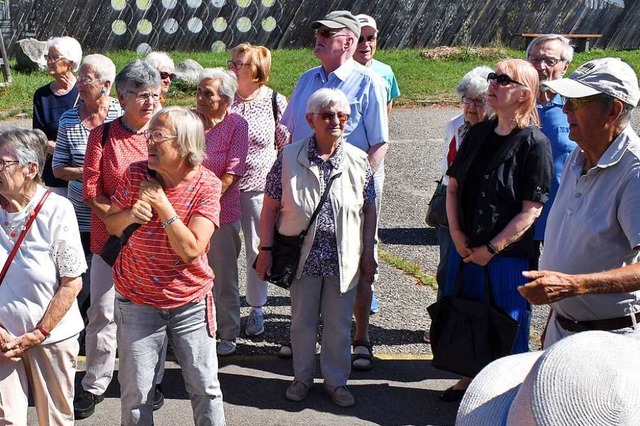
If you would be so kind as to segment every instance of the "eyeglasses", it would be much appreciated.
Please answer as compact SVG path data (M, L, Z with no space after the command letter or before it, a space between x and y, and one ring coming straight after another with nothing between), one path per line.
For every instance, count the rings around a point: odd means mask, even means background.
M176 139L177 137L178 136L166 135L162 132L158 130L154 130L156 131L146 131L145 130L144 135L146 138L148 143L153 144L155 145L160 144L170 139Z
M64 60L66 60L66 58L62 56L54 56L44 55L46 62L50 62L55 63Z
M376 41L377 39L378 38L374 35L367 36L369 37L360 36L358 40L358 44L360 44L366 41L367 42L371 43Z
M341 36L345 36L348 35L344 33L340 33L341 29L339 30L331 30L323 28L319 28L314 30L314 34L316 37L319 36L326 39L329 38L333 38Z
M528 61L534 65L539 65L543 63L548 67L550 68L561 62L564 62L565 60L561 58L542 57L528 56Z
M608 104L612 102L611 98L605 95L594 95L586 97L578 98L570 98L562 96L563 102L567 109L574 111L584 105L592 103L597 103Z
M507 86L512 83L527 87L526 85L517 81L513 79L509 76L505 74L502 74L498 75L498 74L494 72L487 74L487 81L490 82L494 80L496 81L498 85L503 86Z
M147 101L155 102L159 102L160 98L160 95L155 93L145 92L138 93L133 91L128 91L126 92L135 96L136 101L143 103Z
M8 160L0 159L0 171L4 171L8 165L17 164L20 162L17 160Z
M339 113L331 112L325 112L323 113L314 113L312 114L321 116L322 120L328 123L331 123L337 117L338 121L342 124L349 120L350 115L346 113L342 113L338 112Z
M226 62L228 63L227 64L229 69L235 69L239 70L243 68L245 66L249 65L249 63L244 63L240 61L236 61L230 60Z
M99 79L92 78L91 76L78 76L77 81L79 83L90 85L100 81L99 80Z
M163 80L168 78L171 80L175 79L176 78L176 74L175 73L161 72L160 73L160 78Z
M466 105L476 104L474 105L479 108L485 106L487 100L483 98L479 98L475 99L464 96L462 98L462 102Z

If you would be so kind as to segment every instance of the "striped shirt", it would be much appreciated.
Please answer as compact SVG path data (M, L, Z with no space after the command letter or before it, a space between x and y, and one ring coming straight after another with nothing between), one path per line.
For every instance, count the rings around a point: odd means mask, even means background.
M83 124L79 114L79 105L65 112L60 118L55 150L53 156L53 169L65 167L83 167L87 142L89 137L90 129ZM67 198L72 202L77 218L79 226L81 232L90 232L91 210L84 202L82 196L82 180L72 180L69 181ZM104 123L110 122L122 115L123 111L117 99L111 98Z
M185 264L172 248L167 235L156 213L151 221L136 230L123 248L113 268L115 288L121 294L135 303L147 305L160 309L174 309L189 303L198 303L213 289L213 272L208 262L206 252L209 248L190 264ZM209 219L219 227L221 181L205 167L201 167L192 180L175 188L164 189L166 196L181 220L187 225L192 216L200 216ZM112 197L112 204L121 209L131 209L137 198L141 182L147 179L147 161L132 164L123 177Z

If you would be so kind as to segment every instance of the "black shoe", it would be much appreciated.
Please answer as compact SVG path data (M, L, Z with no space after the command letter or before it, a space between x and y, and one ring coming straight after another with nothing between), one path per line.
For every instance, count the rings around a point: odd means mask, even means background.
M156 411L160 409L164 404L164 398L165 400L161 387L161 385L156 385L154 393L153 402L153 411Z
M95 410L95 406L104 400L104 395L96 395L89 392L83 390L80 394L75 397L73 402L75 418L78 419L84 419L89 417L94 414Z
M444 391L439 395L439 399L444 402L457 402L461 400L466 392L466 389L454 389L453 386Z

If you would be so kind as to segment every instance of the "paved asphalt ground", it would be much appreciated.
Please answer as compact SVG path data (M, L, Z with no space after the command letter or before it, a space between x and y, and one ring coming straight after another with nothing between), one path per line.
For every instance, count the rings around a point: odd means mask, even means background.
M376 355L375 368L368 372L353 372L348 384L356 399L356 406L345 410L334 405L322 389L319 370L316 375L316 384L305 401L297 403L287 401L283 395L293 376L291 361L278 359L274 354L280 343L288 340L289 298L285 292L275 287L270 289L270 298L265 310L266 331L261 337L251 339L241 336L236 355L220 359L219 375L224 396L226 417L228 425L370 425L450 425L454 423L457 404L439 402L437 395L455 382L457 376L431 368L429 346L422 341L423 332L428 326L426 307L435 300L435 289L418 285L415 280L382 261L376 292L381 304L381 311L372 317L371 335ZM426 206L439 174L443 125L457 113L457 108L394 109L391 121L391 141L386 163L386 179L380 229L381 249L415 263L430 275L434 275L438 259L438 253L434 230L423 224ZM155 424L159 426L177 426L193 424L191 409L179 368L175 363L168 362L163 385L167 399L163 408L155 413ZM104 402L97 406L96 414L88 419L79 421L77 425L118 425L120 416L119 391L116 372ZM532 330L532 348L546 314L546 309L536 309ZM34 408L30 408L29 425L37 424ZM249 311L243 298L243 325ZM18 125L29 126L31 122L21 121ZM76 377L82 379L81 370Z

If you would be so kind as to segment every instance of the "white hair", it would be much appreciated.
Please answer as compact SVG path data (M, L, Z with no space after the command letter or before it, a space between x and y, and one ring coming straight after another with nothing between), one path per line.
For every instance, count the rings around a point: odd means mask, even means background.
M73 63L72 71L76 73L79 68L82 58L82 49L80 43L74 38L67 36L61 37L53 37L46 42L45 51L48 52L51 47L55 47L63 58Z
M169 72L173 72L175 68L174 63L167 53L163 52L150 52L145 59L146 63L147 62L159 70L162 68L169 68Z
M309 98L307 102L307 114L320 112L324 108L330 105L334 105L344 113L350 114L350 106L347 97L341 90L332 88L323 88L314 92Z
M204 80L219 80L220 84L218 88L218 94L222 97L229 106L233 103L238 86L235 74L233 72L219 68L205 68L200 74L198 78L198 85Z
M112 60L104 55L98 54L91 54L86 56L85 56L82 62L82 65L88 65L92 68L94 73L99 80L103 83L107 81L111 82L112 85L116 75L116 67Z

